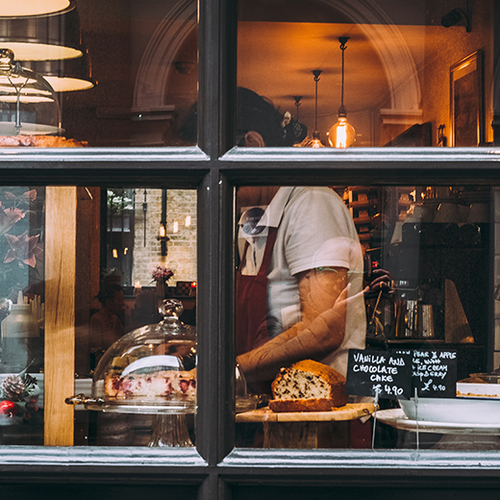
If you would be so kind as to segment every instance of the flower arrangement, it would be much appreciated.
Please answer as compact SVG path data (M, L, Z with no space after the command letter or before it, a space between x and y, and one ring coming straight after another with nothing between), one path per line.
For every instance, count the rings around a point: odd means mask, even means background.
M170 279L174 274L173 270L169 268L159 265L157 265L153 268L152 273L152 281L158 283L164 283Z

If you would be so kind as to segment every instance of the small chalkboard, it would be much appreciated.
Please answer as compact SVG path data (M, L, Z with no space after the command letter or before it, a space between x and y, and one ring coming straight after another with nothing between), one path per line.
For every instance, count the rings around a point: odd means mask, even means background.
M411 351L412 357L412 377L413 383L412 394L417 389L419 397L451 398L456 396L457 368L457 352L453 350L416 349Z
M412 356L410 352L383 351L350 349L349 354L346 387L346 393L350 395L367 396L378 396L382 398L395 399L407 399L411 396L412 382Z

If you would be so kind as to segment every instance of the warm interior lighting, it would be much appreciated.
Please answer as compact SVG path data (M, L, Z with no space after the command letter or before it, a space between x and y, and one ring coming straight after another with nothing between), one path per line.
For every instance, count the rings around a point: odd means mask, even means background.
M60 60L38 61L23 61L22 66L32 70L42 75L50 84L56 92L65 92L91 89L95 85L92 76L90 59L86 51L81 57Z
M17 60L28 61L38 61L76 58L82 56L82 50L76 48L38 43L19 42L4 40L0 40L0 46L7 48L13 51L16 55Z
M185 227L190 227L191 223L191 216L189 215L188 214L185 218Z
M125 247L124 250L124 255L127 255L129 249L127 248L129 247Z
M166 229L164 225L162 223L159 228L159 236L160 238L164 238L166 235Z
M12 50L16 55L16 61L35 61L65 59L80 57L84 53L81 44L80 24L79 17L75 4L70 2L68 7L60 11L43 15L29 16L3 16L0 10L1 27L0 34L0 47ZM23 5L23 2L16 2Z
M25 0L14 2L11 0L0 0L0 17L7 17L35 16L57 12L67 8L70 4L70 0Z
M113 258L118 259L118 252L116 248L112 250L112 254Z
M173 224L173 233L177 233L179 230L179 225L178 221L174 221Z
M339 115L337 123L333 125L328 133L328 141L331 146L337 148L345 148L350 146L354 143L355 139L355 130L347 121L346 116Z
M350 146L354 143L355 137L355 130L347 121L347 115L344 103L344 54L349 37L339 37L340 47L342 54L342 64L341 97L341 104L338 111L338 122L332 126L328 133L328 141L330 146L337 148L345 148Z

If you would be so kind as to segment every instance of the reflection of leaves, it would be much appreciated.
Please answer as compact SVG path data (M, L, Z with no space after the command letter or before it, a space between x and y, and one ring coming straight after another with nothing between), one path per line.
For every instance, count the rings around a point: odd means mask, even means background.
M34 268L36 265L36 256L41 254L43 251L42 246L38 242L40 235L28 236L28 232L26 231L18 237L10 234L5 234L10 247L4 259L3 263L8 263L15 260L19 261L19 264L23 263Z
M18 221L25 216L25 213L21 210L17 208L8 208L3 210L2 211L0 207L0 235L7 233L13 226ZM1 208L1 202L0 205Z
M37 195L37 193L36 189L32 189L23 193L22 195L18 196L13 193L9 191L5 191L5 199L8 200L19 201L28 204L36 199Z

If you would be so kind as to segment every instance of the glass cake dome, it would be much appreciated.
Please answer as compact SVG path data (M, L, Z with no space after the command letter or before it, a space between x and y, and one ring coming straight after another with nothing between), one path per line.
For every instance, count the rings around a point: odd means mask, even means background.
M19 62L14 61L14 54L10 49L0 48L0 136L36 135L59 134L61 130L59 105L55 92L49 83L37 73L21 66Z
M179 317L183 310L182 302L172 299L163 300L159 310L164 319L158 323L142 327L123 336L106 351L99 362L94 373L92 389L92 401L86 403L86 407L108 411L135 413L192 413L196 406L196 328L180 321Z

